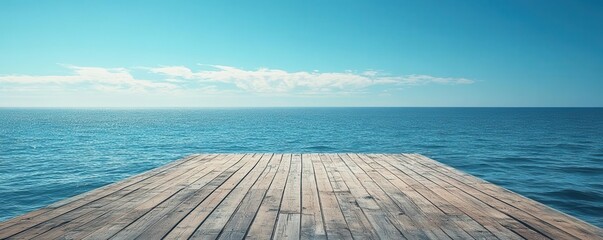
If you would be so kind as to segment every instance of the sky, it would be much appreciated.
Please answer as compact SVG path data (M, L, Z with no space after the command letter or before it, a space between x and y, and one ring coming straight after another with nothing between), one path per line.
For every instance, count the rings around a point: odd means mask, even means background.
M261 1L124 1L2 0L0 4L0 107L290 107L313 106L500 107L603 107L603 2L599 1L450 0L436 1Z

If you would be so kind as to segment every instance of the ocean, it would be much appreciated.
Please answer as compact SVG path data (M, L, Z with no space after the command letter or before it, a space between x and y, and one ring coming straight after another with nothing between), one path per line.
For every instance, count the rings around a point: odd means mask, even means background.
M4 220L159 166L193 153L274 152L351 152L374 153L419 153L511 190L603 228L603 108L275 108L179 109L14 109L0 109L0 220Z

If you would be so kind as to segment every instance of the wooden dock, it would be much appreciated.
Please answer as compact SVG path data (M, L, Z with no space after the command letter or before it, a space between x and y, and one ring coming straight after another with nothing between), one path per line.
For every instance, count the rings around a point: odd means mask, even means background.
M601 229L536 202L418 154L203 154L190 156L153 170L0 223L0 239L162 239L243 239L478 239L603 239L603 233Z

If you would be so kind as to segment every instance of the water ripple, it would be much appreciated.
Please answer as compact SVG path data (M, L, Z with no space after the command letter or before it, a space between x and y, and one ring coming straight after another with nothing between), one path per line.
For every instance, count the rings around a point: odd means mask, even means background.
M0 220L5 219L159 166L188 154L202 152L371 152L394 153L407 152L420 153L539 201L599 226L603 227L603 150L603 109L495 108L276 108L272 109L176 109L172 110L48 109L0 109Z

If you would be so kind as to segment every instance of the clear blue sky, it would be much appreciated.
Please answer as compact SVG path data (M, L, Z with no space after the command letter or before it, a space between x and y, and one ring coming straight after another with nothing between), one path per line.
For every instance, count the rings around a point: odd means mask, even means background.
M0 107L34 106L45 107L136 107L311 106L603 106L603 1L488 1L478 0L456 1L166 1L80 1L0 0Z

